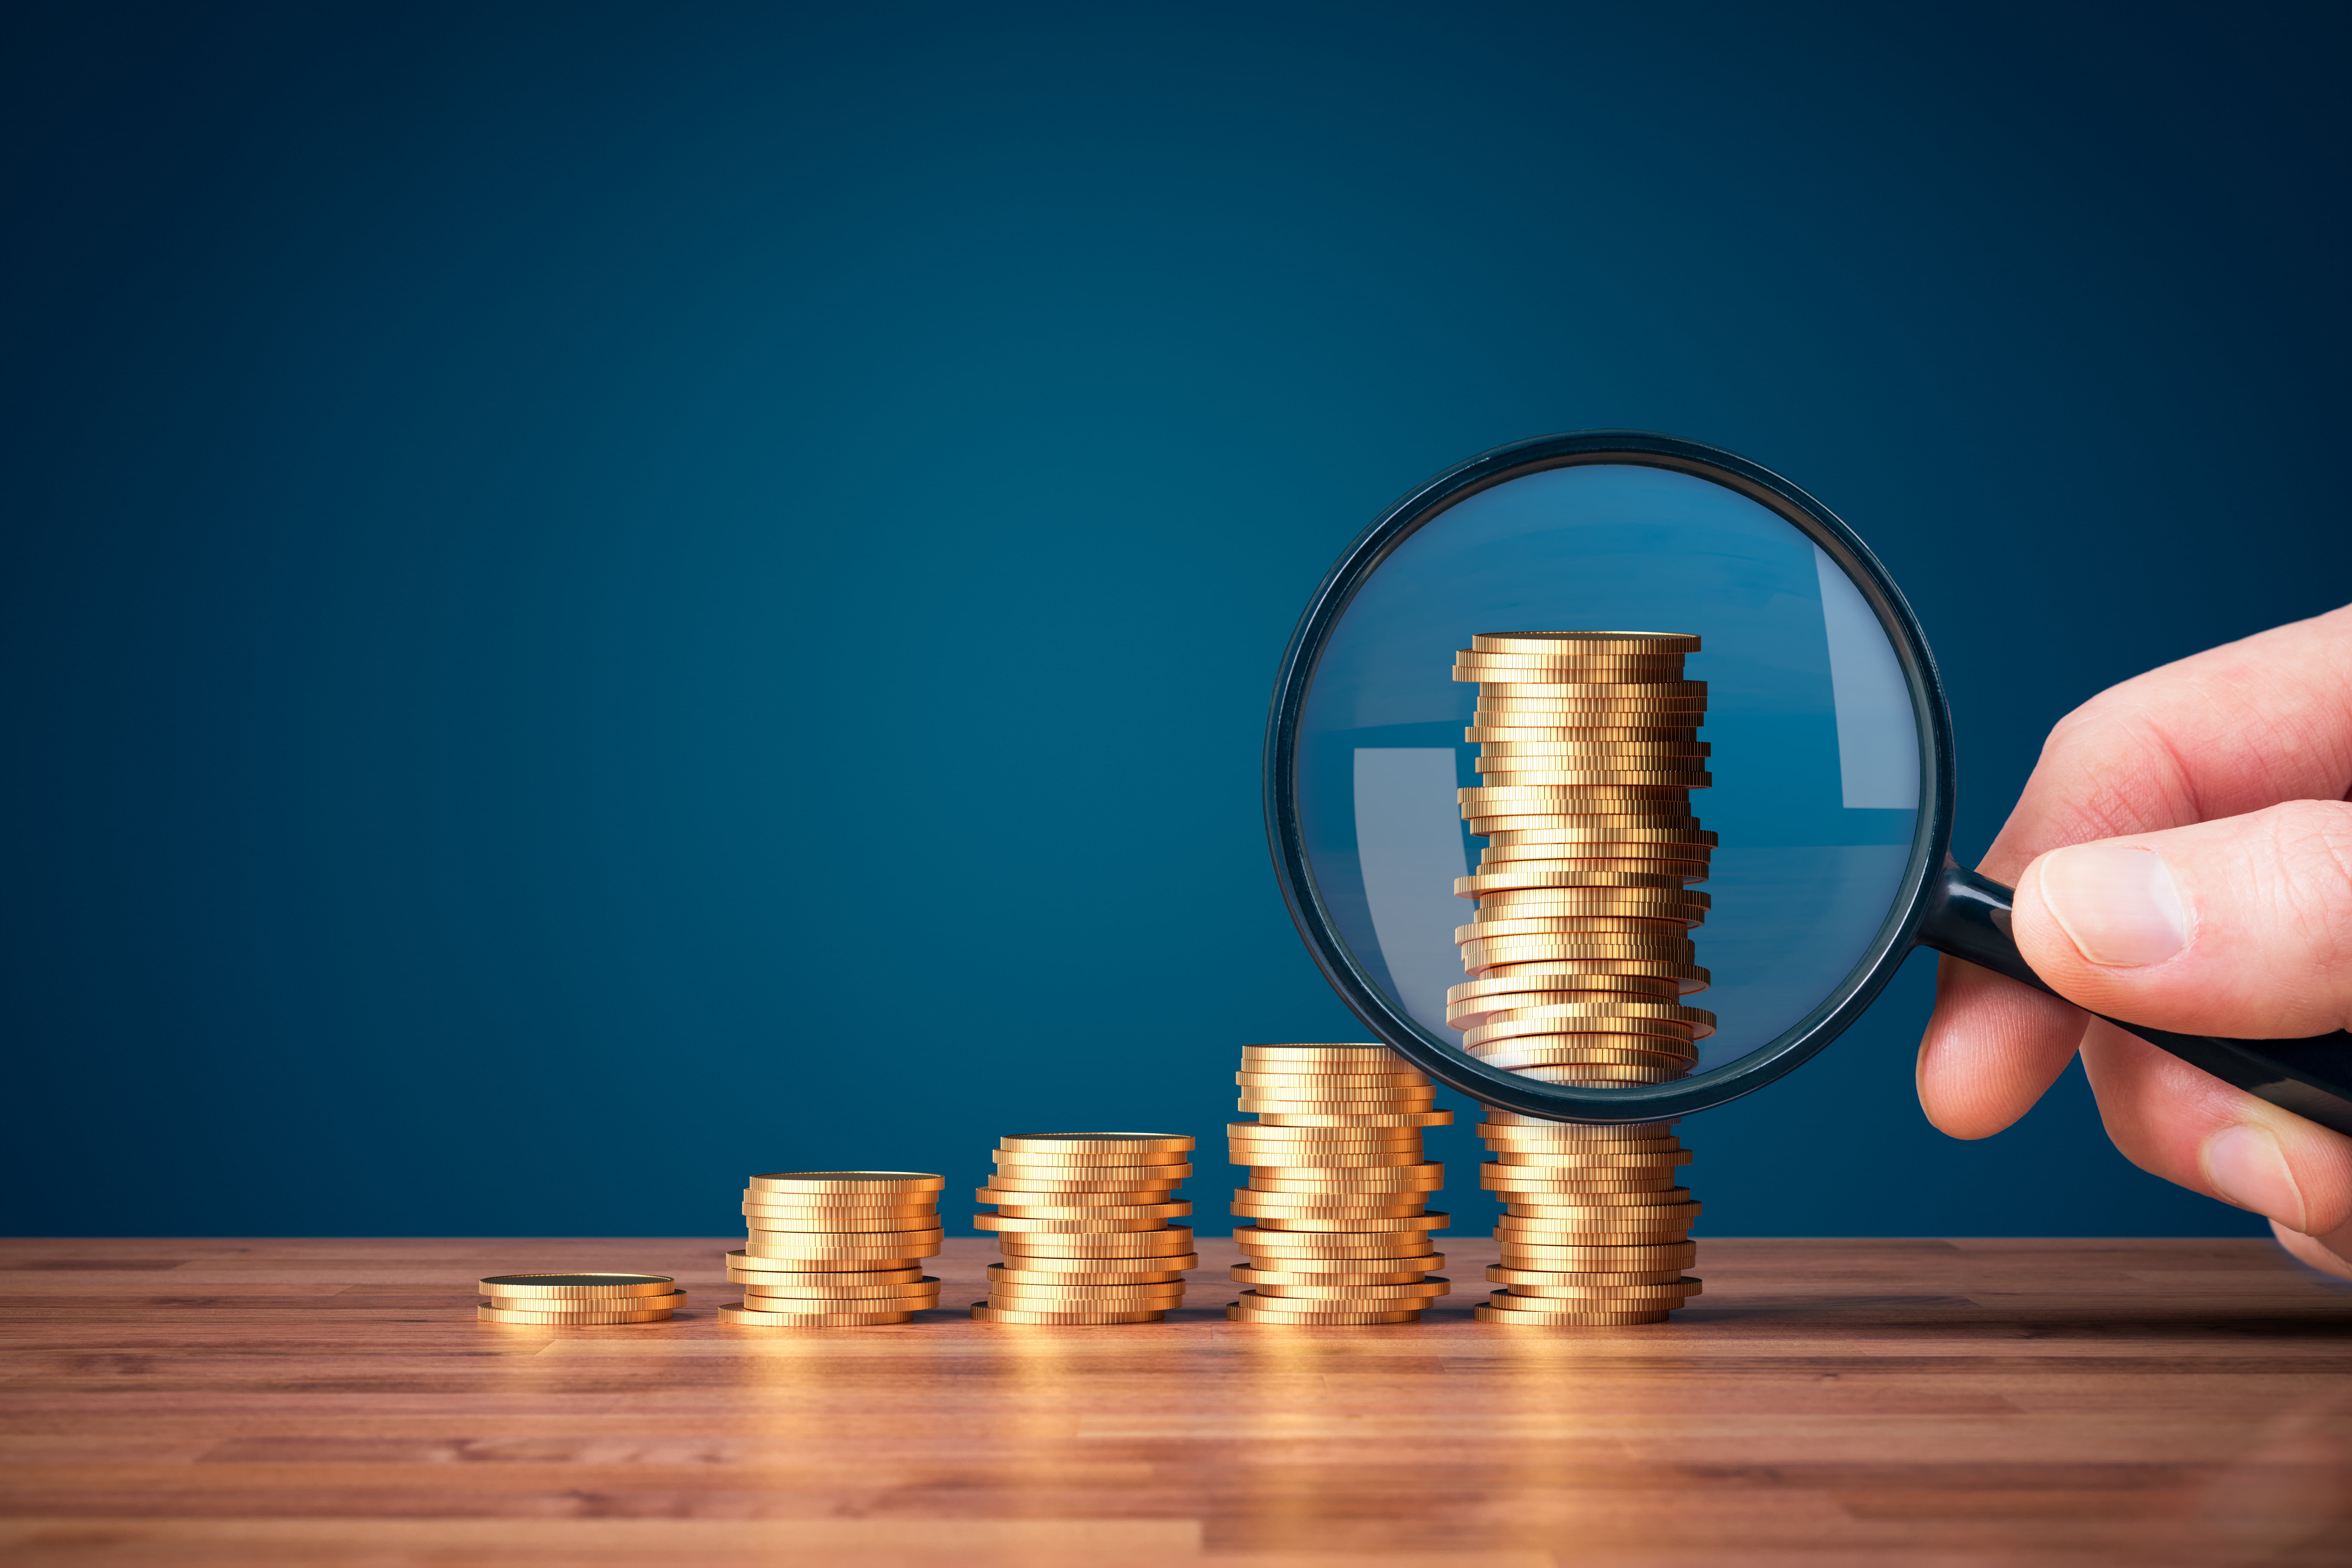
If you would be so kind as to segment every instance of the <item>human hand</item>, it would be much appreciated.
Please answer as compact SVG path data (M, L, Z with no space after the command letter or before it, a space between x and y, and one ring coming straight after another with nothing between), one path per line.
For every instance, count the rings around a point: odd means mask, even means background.
M1916 1083L1928 1120L1956 1138L1985 1138L2011 1125L2040 1098L2079 1048L2109 1137L2135 1164L2177 1184L2269 1217L2281 1244L2311 1266L2352 1279L2352 1140L2269 1105L2080 1010L2078 1006L2167 1030L2245 1038L2301 1038L2352 1024L2352 606L2198 655L2111 688L2055 726L2024 792L1979 869L2016 888L2012 928L2022 957L2067 1003L1949 957L1939 965L1937 1005L1922 1041Z

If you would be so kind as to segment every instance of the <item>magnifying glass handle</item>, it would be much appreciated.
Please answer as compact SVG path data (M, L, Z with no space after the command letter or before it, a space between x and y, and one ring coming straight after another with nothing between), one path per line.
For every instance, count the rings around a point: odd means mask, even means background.
M2299 1039L2244 1040L2174 1033L2095 1015L2198 1068L2263 1100L2338 1131L2352 1134L2352 1033L2341 1031ZM2013 889L1958 866L1948 856L1939 882L1930 885L1928 906L1917 933L1916 942L2055 995L2055 992L2026 966L2011 931Z

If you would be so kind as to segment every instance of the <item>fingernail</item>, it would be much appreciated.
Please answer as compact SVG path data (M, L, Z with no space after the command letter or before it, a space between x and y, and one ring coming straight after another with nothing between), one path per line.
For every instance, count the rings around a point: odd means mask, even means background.
M2061 849L2044 857L2040 863L2041 893L2044 903L2090 963L2111 966L2139 966L2160 963L2178 953L2190 940L2192 921L2170 869L2161 857L2147 849L2094 844Z
M2207 1180L2223 1199L2301 1231L2305 1225L2305 1202L2276 1139L2263 1128L2242 1124L2227 1128L2210 1138L2203 1147L2201 1162Z

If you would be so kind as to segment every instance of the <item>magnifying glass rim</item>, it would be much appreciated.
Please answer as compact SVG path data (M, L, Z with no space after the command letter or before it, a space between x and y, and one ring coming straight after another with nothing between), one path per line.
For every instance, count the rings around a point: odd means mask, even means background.
M1609 1123L1662 1121L1721 1105L1764 1087L1810 1058L1851 1024L1887 984L1911 948L1949 843L1954 805L1953 731L1944 687L1916 617L1878 560L1847 525L1821 502L1775 472L1718 447L1651 431L1593 430L1541 437L1494 448L1438 475L1395 502L1349 547L1318 589L1286 648L1270 709L1264 779L1270 850L1294 922L1334 990L1381 1039L1443 1083L1490 1105L1557 1121ZM1297 797L1297 744L1307 691L1331 635L1362 586L1404 540L1468 497L1532 472L1606 462L1657 468L1706 479L1750 498L1795 527L1832 559L1856 584L1894 647L1910 695L1916 724L1923 799L1898 895L1859 963L1821 1004L1776 1038L1730 1063L1671 1083L1599 1090L1554 1085L1489 1067L1427 1030L1388 998L1341 942L1308 868Z

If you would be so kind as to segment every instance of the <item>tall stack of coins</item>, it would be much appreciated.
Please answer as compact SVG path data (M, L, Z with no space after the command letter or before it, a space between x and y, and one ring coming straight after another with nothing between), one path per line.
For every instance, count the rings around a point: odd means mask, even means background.
M1183 1271L1198 1264L1192 1226L1169 1223L1192 1212L1176 1193L1190 1173L1191 1136L1134 1132L1066 1132L1005 1136L992 1155L997 1170L975 1197L997 1210L975 1216L976 1228L997 1233L1001 1261L989 1267L989 1299L971 1307L973 1320L1003 1323L1084 1325L1156 1321L1182 1302Z
M1233 1233L1249 1259L1231 1275L1248 1288L1226 1310L1229 1320L1296 1325L1413 1322L1433 1300L1450 1291L1448 1281L1431 1275L1444 1260L1433 1251L1432 1233L1446 1226L1448 1215L1426 1209L1428 1195L1442 1187L1443 1168L1423 1154L1423 1129L1450 1123L1452 1112L1434 1110L1431 1080L1381 1045L1275 1044L1244 1047L1239 1109L1259 1120L1229 1123L1229 1159L1252 1169L1249 1186L1234 1193L1233 1214L1250 1222Z
M1706 877L1715 840L1691 812L1690 791L1710 785L1709 747L1696 739L1706 713L1706 683L1684 679L1683 658L1701 646L1696 635L1606 631L1481 633L1456 658L1454 679L1479 683L1478 707L1465 739L1479 744L1479 785L1459 792L1470 832L1489 839L1475 872L1454 884L1476 912L1456 933L1469 981L1448 991L1448 1020L1464 1031L1464 1049L1491 1065L1556 1083L1604 1087L1664 1082L1688 1073L1715 1016L1682 1000L1708 983L1687 933L1703 921L1711 900L1690 887ZM1562 1126L1491 1110L1482 1131L1499 1158L1482 1172L1482 1184L1506 1194L1505 1264L1491 1276L1505 1285L1475 1315L1501 1322L1607 1323L1659 1321L1696 1283L1657 1279L1654 1253L1689 1262L1688 1226L1699 1212L1669 1168L1687 1159L1664 1123L1639 1130Z
M477 1308L478 1321L531 1326L596 1326L666 1321L687 1299L687 1293L676 1288L673 1277L605 1272L513 1274L483 1278L478 1282L486 1300Z
M726 1255L730 1279L744 1287L744 1303L719 1309L725 1321L749 1327L845 1327L905 1322L916 1312L936 1306L940 1281L921 1272L920 1259L939 1254L944 1238L937 1206L945 1178L934 1173L884 1171L822 1171L752 1175L742 1204L750 1236L745 1249Z

